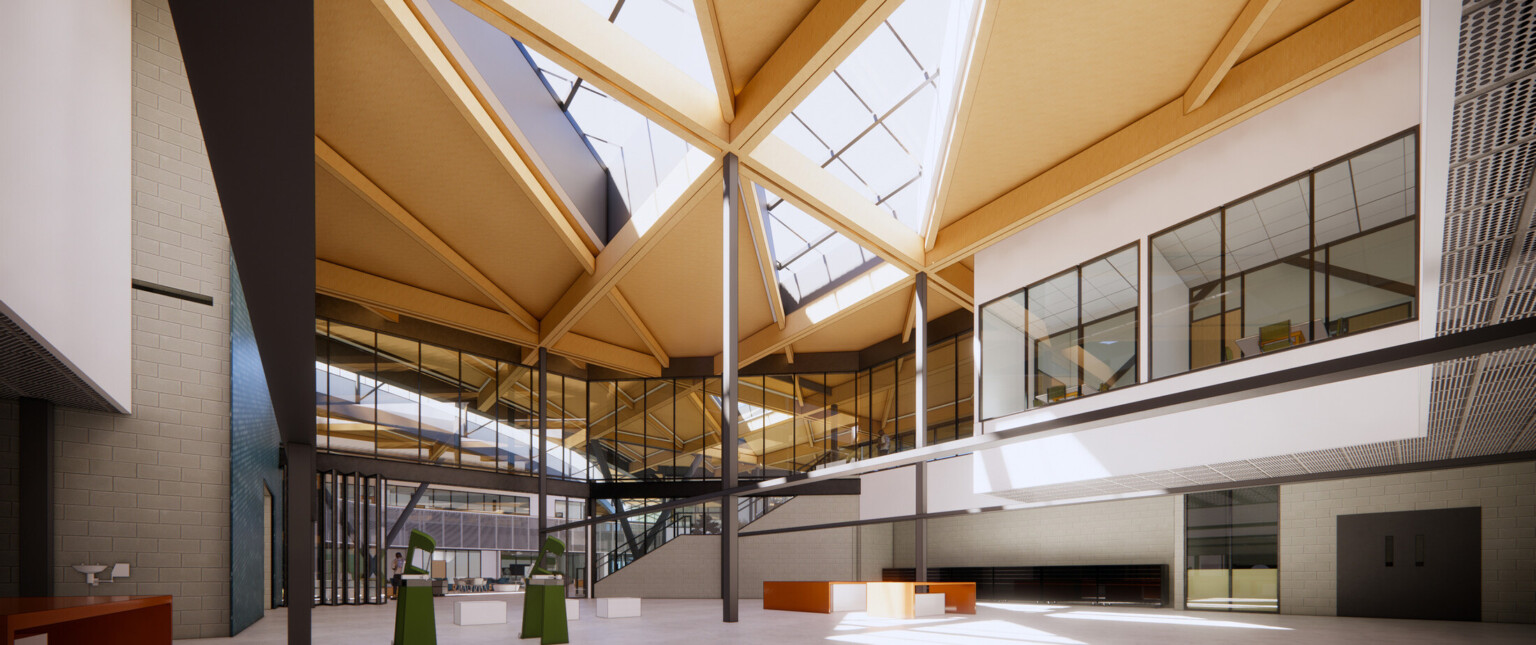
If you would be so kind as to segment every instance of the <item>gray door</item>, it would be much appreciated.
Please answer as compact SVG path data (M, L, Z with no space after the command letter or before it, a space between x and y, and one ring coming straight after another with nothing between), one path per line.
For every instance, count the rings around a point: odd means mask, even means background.
M1337 615L1344 616L1476 621L1480 619L1480 507L1337 516Z

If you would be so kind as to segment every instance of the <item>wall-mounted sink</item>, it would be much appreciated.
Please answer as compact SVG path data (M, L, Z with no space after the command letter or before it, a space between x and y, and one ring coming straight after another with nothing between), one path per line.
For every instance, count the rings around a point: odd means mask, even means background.
M106 569L106 565L93 565L79 564L72 566L76 571L85 574L87 584L94 587L98 582L95 576Z

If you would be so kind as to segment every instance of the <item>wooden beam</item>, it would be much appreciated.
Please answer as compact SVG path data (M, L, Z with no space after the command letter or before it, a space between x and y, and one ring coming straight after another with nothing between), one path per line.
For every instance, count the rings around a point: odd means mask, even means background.
M540 322L489 278L369 179L320 138L315 136L315 152L317 163L340 181L397 227L426 249L522 325L535 332Z
M724 53L723 35L719 23L717 0L694 0L694 5L711 70L723 120L728 124L735 119L735 96L732 86L729 65Z
M540 344L553 349L578 321L626 275L680 221L707 198L718 196L723 174L721 161L716 159L646 231L639 230L637 220L631 219L598 255L596 272L579 276L544 317L540 329Z
M786 323L784 308L776 267L768 232L767 215L759 198L759 187L747 181L741 192L744 213L752 239L771 313L776 324L782 329Z
M975 307L974 290L974 272L963 264L957 263L947 267L930 273L930 282L936 291L947 297L967 310L974 311Z
M316 292L372 307L386 309L426 321L525 346L536 346L537 336L504 312L455 299L422 289L369 274L323 260L316 259Z
M753 150L768 138L773 129L853 51L872 32L899 6L901 0L841 0L832 2L818 2L737 95L736 118L730 123L731 143L738 152Z
M710 151L727 149L729 126L722 117L717 97L694 79L596 12L574 8L567 3L544 0L454 0L457 4L611 96L699 148Z
M362 304L362 307L372 313L392 323L398 323L400 319L398 313L390 311L386 309L378 307L372 305Z
M1188 113L1203 106L1275 10L1280 5L1280 0L1249 0L1201 69L1183 96L1184 112Z
M316 292L360 304L385 308L425 321L529 347L537 347L538 338L505 313L317 259L316 264ZM652 356L595 339L568 333L551 351L569 357L640 376L656 377L661 375L661 365Z
M909 274L922 270L924 263L923 239L884 209L876 205L777 137L770 137L740 162L742 173L753 181L792 203L838 232Z
M794 351L791 343L784 345L784 351L787 364L794 364Z
M945 268L1021 230L1226 129L1419 34L1419 4L1402 0L1355 0L1233 68L1202 109L1185 114L1182 96L942 229L933 252L927 257L930 270Z
M934 171L937 177L930 200L927 218L922 229L925 252L934 248L942 223L950 188L954 179L953 171L961 149L962 137L968 124L998 9L1002 2L998 0L983 1L972 29L974 34L969 49L959 67L965 73L960 82L956 84L953 114L942 148L943 152Z
M551 183L529 161L537 159L526 139L520 139L507 127L512 121L506 118L500 123L492 116L484 97L464 78L464 69L454 64L444 52L442 44L424 24L422 18L406 0L373 0L375 6L407 46L512 179L528 196L538 211L587 272L592 272L594 264L594 239L577 232L582 218L568 207L564 209L550 189Z
M663 367L668 367L670 363L669 358L659 342L642 320L626 298L616 286L608 292L608 296L623 318L642 340Z
M797 310L788 316L788 323L784 329L771 325L756 332L741 341L740 347L741 365L748 365L766 356L783 351L791 344L809 336L814 332L848 316L900 290L910 288L914 280L913 276L905 276L886 285L868 291L868 295L829 314L820 314L813 303ZM716 365L721 361L717 354Z

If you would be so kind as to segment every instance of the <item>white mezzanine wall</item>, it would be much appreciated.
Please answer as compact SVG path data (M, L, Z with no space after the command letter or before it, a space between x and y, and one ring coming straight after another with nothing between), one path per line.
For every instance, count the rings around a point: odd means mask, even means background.
M976 298L983 304L1139 239L1141 259L1139 375L1150 375L1148 318L1150 296L1164 286L1149 281L1149 236L1421 124L1421 38L1414 38L1121 182L977 254ZM996 493L1030 487L1423 436L1427 429L1428 367L1124 424L1040 438L976 454L973 478L976 494ZM1275 355L1231 363L984 421L984 432L1020 427L1044 420L1418 340L1432 327L1407 323L1292 349ZM1422 236L1435 240L1421 239L1419 285L1438 284L1439 236ZM1444 179L1420 178L1418 190ZM1425 220L1440 222L1438 206ZM983 350L977 368L988 358Z

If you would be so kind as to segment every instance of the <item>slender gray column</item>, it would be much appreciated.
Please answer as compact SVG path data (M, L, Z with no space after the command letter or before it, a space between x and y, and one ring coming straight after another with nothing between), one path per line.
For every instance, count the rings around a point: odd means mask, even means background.
M538 523L540 531L539 540L542 546L548 524L549 508L547 494L547 443L548 421L547 409L548 391L547 348L539 347L538 365L539 369L538 439L534 457L538 475Z
M722 293L723 297L722 334L721 477L723 489L728 490L737 487L738 461L738 362L739 358L738 309L739 286L738 277L738 233L740 213L740 183L738 158L732 153L724 157ZM739 566L737 496L727 495L721 499L721 574L723 622L737 623L739 604Z
M288 588L287 641L290 645L310 645L313 607L316 581L315 547L316 525L313 511L316 494L315 469L315 446L308 444L288 443L285 448L287 463L288 493L284 501L287 507L285 548L286 552L285 582Z
M26 528L19 532L17 544L19 557L18 572L19 592L22 597L50 597L54 595L54 569L55 501L54 497L55 407L50 401L34 398L20 398L19 403L19 526Z
M914 404L915 449L923 449L926 445L928 427L927 414L928 410L927 365L928 337L927 328L928 311L927 294L928 275L920 271L916 276L914 304L915 309L914 350L915 395ZM927 582L927 519L919 519L915 521L914 538L914 565L917 582ZM918 462L915 466L915 513L921 515L927 513L926 492L926 462Z

